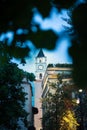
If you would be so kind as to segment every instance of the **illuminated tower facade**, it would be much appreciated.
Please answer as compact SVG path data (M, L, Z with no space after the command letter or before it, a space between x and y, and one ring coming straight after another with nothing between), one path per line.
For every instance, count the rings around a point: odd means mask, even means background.
M42 49L41 48L35 59L35 63L36 69L35 73L36 77L36 81L34 82L35 88L35 107L38 108L38 115L37 113L34 117L34 123L36 130L42 130L42 119L41 121L42 117L42 104L41 100L42 96L42 82L46 69L47 65L46 61L47 63L47 59L45 55L44 54Z
M38 54L35 59L36 63L36 79L38 80L42 80L47 66L47 59L45 55L44 54L42 49L41 48Z

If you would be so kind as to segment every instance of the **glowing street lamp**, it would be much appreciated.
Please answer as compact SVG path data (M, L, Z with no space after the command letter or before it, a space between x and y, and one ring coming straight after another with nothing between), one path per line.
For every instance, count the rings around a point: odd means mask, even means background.
M77 100L77 104L79 104L80 108L80 112L81 124L80 123L81 130L84 130L84 127L83 122L84 124L83 117L83 111L82 98L82 94L83 90L81 89L79 89L79 98Z

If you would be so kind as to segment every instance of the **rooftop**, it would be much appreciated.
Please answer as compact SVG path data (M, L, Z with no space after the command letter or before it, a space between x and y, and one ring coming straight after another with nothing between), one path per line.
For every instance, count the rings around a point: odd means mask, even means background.
M45 57L45 56L42 49L41 48L37 56L36 57L36 58Z

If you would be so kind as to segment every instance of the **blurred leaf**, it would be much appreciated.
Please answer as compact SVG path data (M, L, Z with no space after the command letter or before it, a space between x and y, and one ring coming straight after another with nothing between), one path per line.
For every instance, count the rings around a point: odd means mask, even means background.
M72 12L72 22L75 29L79 38L79 40L83 41L82 45L83 43L84 45L87 40L87 13L86 15L87 9L87 3L85 3L78 5Z
M87 75L86 77L87 71L87 59L85 57L87 54L87 47L85 46L81 46L80 44L76 43L76 41L71 42L73 43L71 47L69 48L69 52L73 59L73 69L74 67L73 73L73 77L75 82L79 88L85 88L87 85Z
M41 13L42 17L47 17L50 13L52 7L50 3L50 0L35 0L35 5L39 12ZM45 9L45 10L44 11L44 9Z
M59 9L63 9L63 8L67 9L73 6L73 4L78 0L52 0L53 4Z
M58 37L53 31L49 30L45 31L47 30L42 31L40 30L38 31L32 35L30 35L30 40L34 43L37 48L45 48L50 49L50 50L55 48L56 42L58 38Z

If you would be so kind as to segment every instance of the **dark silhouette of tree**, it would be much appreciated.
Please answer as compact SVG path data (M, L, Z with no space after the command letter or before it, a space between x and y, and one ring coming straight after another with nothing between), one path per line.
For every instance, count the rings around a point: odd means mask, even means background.
M87 83L86 81L87 79L86 80L87 66L86 68L87 64L87 58L86 60L87 51L87 23L86 25L87 21L87 13L86 15L87 9L87 3L82 3L84 4L79 4L72 12L72 22L74 30L75 30L74 37L72 40L72 46L69 50L70 55L72 56L73 62L74 71L73 72L73 76L76 84L81 88L82 88L86 87Z
M72 4L77 0L73 0L72 2L69 0L68 0L65 2L62 0L62 1L50 0L41 0L43 1L37 0L29 0L31 1L25 0L21 1L21 0L16 1L6 0L5 1L1 0L0 3L0 10L1 14L0 21L0 34L8 32L13 32L14 36L13 37L12 44L8 46L8 38L4 39L4 42L6 42L6 46L8 47L9 51L9 53L13 56L17 58L20 57L26 57L28 53L30 50L29 46L28 46L23 42L26 42L28 40L32 42L38 48L42 47L45 48L52 49L55 47L56 41L59 36L55 34L52 30L41 30L40 26L33 21L32 19L34 15L35 12L37 11L42 15L43 19L47 17L50 17L50 13L52 9L54 6L58 8L59 11L59 8L61 12L62 8L68 8L72 6ZM37 30L36 32L31 28L35 27ZM18 31L20 28L22 31L19 35ZM24 52L26 52L24 56L23 53L25 48L26 51ZM19 45L19 47L17 43L21 43ZM45 7L45 11L44 9ZM23 46L24 45L26 46ZM19 53L20 52L22 53Z
M4 64L0 64L0 129L7 128L5 129L10 129L15 130L13 129L19 128L18 119L19 121L19 119L23 121L26 127L27 127L27 115L30 114L26 112L24 107L25 105L25 101L27 100L25 96L28 94L23 91L23 87L21 85L22 81L24 77L24 72L20 69L17 67L17 64L9 62L5 62ZM28 79L32 79L33 81L33 78L31 74L30 73L30 77L28 77Z
M48 67L54 67L54 64L48 64L47 68Z
M32 82L33 81L35 81L35 75L32 73L24 72L24 75L27 79L28 80Z
M34 14L35 10L37 10L42 14L43 18L47 17L50 13L50 11L52 7L49 1L50 0L42 0L44 1L36 0L38 1L33 0L27 1L29 0L22 0L24 1L18 0L19 1L12 0L14 1L8 0L4 0L6 1L1 0L0 3L0 10L1 14L0 21L0 35L5 34L8 32L12 32L13 34L13 39L10 45L8 45L8 39L6 38L4 38L4 41L3 41L6 47L8 53L13 57L18 58L20 59L25 58L29 56L30 49L28 45L26 45L26 41L28 40L30 41L38 48L42 47L42 44L46 49L46 47L50 49L54 48L56 39L57 39L57 35L51 30L46 31L44 30L42 31L39 26L34 23L32 19ZM35 27L37 30L36 32L31 28ZM21 33L18 33L19 30L21 30ZM50 35L50 38L46 38L49 37ZM44 10L45 7L45 12ZM23 59L22 61L24 62Z
M49 29L50 30L43 30L41 29L39 24L35 23L32 18L33 18L36 11L37 11L41 14L43 19L50 16L51 9L54 7L61 13L62 9L64 9L69 12L70 10L71 14L70 18L71 24L72 28L73 26L74 34L72 34L72 38L70 35L72 45L69 50L69 54L71 55L73 62L74 71L73 72L73 76L76 83L80 88L84 86L85 88L87 84L86 72L87 74L87 59L85 58L87 54L87 44L86 46L87 40L87 14L86 16L87 8L87 1L85 0L81 1L75 0L65 0L67 1L61 0L41 0L43 1L37 0L12 0L14 1L8 0L1 0L0 3L0 14L1 12L0 19L0 35L4 34L8 32L12 32L13 34L13 39L10 45L8 43L8 39L6 38L3 40L1 44L5 44L6 52L10 54L11 57L15 57L16 58L21 59L21 62L25 63L25 58L29 56L30 48L26 43L27 40L31 41L35 46L35 47L40 48L54 49L55 47L56 42L60 36L60 35L54 33L54 31ZM19 33L18 32L20 28L22 31L23 32ZM33 27L37 28L36 29L36 31L33 30ZM73 29L69 29L70 32ZM67 20L69 24L70 24L68 20Z

